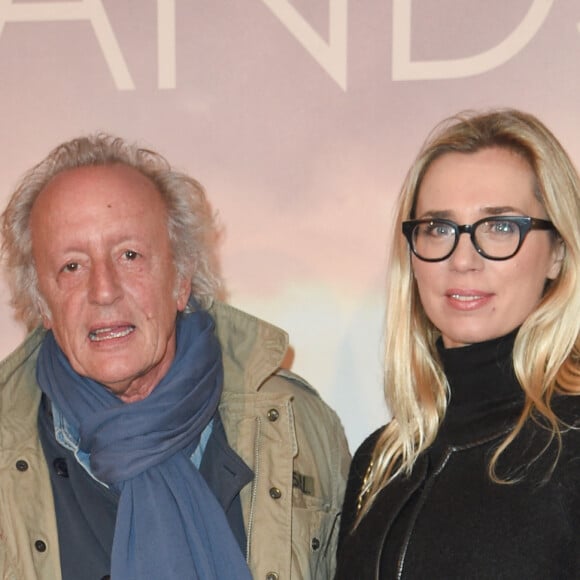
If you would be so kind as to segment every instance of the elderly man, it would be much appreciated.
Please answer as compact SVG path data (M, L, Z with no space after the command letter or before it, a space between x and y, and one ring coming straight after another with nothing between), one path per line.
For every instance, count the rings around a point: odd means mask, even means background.
M200 184L174 169L160 156L104 134L65 142L25 175L2 217L3 255L15 313L32 331L20 347L0 365L0 577L24 579L236 579L332 578L339 517L349 458L341 422L306 382L279 368L288 344L285 332L212 299L219 283L213 269L213 217Z

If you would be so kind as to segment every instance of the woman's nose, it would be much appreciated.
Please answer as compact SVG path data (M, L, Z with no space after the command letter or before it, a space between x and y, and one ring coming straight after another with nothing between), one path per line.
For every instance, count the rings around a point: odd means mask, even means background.
M478 253L473 243L469 234L466 232L460 234L456 248L449 258L449 262L453 269L459 271L479 269L482 267L484 258Z

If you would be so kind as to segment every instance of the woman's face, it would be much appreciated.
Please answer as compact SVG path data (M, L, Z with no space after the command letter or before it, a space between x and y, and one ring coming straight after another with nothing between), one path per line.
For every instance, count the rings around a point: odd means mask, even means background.
M458 245L450 257L440 262L426 262L412 256L412 266L423 308L431 321L440 330L445 348L464 346L503 336L519 326L535 308L542 295L547 279L554 279L560 271L563 249L549 231L532 230L528 234L518 253L506 261L495 261L487 259L478 254L468 234L460 235ZM547 219L545 210L534 194L534 175L528 163L520 156L507 149L495 147L468 154L460 153L448 153L435 160L425 174L417 198L415 220L435 217L453 220L460 225L473 223L485 217L498 215L523 216Z

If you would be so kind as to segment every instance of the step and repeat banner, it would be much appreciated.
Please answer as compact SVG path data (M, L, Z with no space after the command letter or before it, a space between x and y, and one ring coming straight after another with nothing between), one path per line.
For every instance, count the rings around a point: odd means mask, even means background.
M381 345L388 246L393 227L392 210L402 179L427 133L440 120L460 110L509 106L535 113L555 132L576 162L580 164L580 2L574 0L92 0L48 1L0 0L0 204L3 208L21 175L61 141L95 131L111 132L163 153L175 166L201 180L225 230L220 251L229 302L288 330L293 348L287 364L313 384L341 416L353 449L367 433L389 419L382 395ZM0 285L0 357L8 354L24 336L24 330L13 320L4 283Z

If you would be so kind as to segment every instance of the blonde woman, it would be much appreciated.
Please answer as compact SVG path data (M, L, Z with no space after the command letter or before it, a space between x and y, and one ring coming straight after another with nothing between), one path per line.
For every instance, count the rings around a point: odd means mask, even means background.
M580 578L580 398L574 396L580 393L580 182L576 170L558 140L536 117L514 110L496 110L491 112L461 114L441 124L427 141L410 170L401 191L392 250L386 322L385 395L393 419L363 442L353 461L344 506L339 543L337 579L499 579Z

